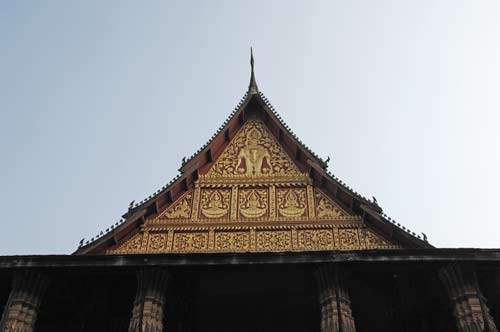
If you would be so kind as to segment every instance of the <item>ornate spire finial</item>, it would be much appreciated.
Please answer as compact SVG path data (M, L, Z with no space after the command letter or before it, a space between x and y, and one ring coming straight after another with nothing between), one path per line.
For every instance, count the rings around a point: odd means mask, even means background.
M251 67L251 76L248 90L249 94L256 94L258 93L258 89L257 84L255 80L254 69L254 65L253 50L251 46L251 57L250 61Z

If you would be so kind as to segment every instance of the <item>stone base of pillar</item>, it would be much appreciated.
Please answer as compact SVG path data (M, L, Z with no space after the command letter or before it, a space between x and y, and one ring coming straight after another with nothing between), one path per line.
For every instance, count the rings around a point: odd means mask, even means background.
M453 307L453 312L456 319L459 332L498 332L495 324L490 314L487 306L485 297L481 293L473 265L467 264L449 264L440 269L439 276L445 287Z
M139 271L137 275L138 281L137 290L128 331L131 332L163 332L164 309L167 284L169 278L166 270L150 268Z
M16 271L13 278L12 287L0 324L0 332L33 332L35 326L41 301L49 283L49 277L36 271L28 270L23 271Z
M321 312L321 332L356 332L355 323L352 314L350 297L346 288L342 280L343 275L338 269L329 265L320 267L315 273L318 287Z

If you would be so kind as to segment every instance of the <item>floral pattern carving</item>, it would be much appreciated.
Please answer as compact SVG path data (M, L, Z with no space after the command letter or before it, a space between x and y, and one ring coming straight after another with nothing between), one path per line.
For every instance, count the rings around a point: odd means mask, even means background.
M216 232L215 235L215 249L223 251L242 251L250 249L250 236L249 232Z
M233 230L217 230L213 228L201 231L190 231L182 230L165 233L143 233L137 234L121 246L107 252L112 254L129 253L150 253L181 252L186 253L209 252L273 252L296 251L345 250L381 249L391 249L400 248L400 246L389 242L375 233L363 227L339 228L330 225L326 225L321 228L297 228L293 226L288 229L266 229L256 230L250 227L246 226ZM146 250L143 246L144 236L150 236Z
M122 248L125 251L137 251L141 249L142 245L142 238L143 238L142 234L136 234L130 239L126 242Z
M334 244L333 239L333 234L331 229L321 229L317 230L302 230L298 232L298 243L300 248L307 250L324 250L331 249Z
M208 247L208 233L204 232L184 232L182 233L174 233L174 237L173 250L175 251L190 252L194 252L205 251Z
M261 232L257 232L257 250L271 251L275 251L290 250L292 247L292 242L291 231L263 231Z
M151 234L149 237L149 242L148 246L150 250L156 251L160 251L165 249L166 243L166 234Z
M384 239L372 232L368 230L367 230L365 234L365 242L367 246L368 247L372 248L373 247L377 247L384 246L388 244Z
M347 249L358 249L361 247L360 246L357 229L340 229L339 231L340 241L341 247Z

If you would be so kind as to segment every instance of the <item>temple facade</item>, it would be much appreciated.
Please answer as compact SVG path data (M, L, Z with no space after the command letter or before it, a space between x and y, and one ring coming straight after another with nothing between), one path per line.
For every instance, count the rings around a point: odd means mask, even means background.
M0 256L0 332L60 331L199 332L217 331L358 332L416 331L429 332L496 332L500 319L500 249L439 249L432 246L425 236L419 236L387 217L376 201L362 197L328 170L328 161L322 160L299 140L259 90L255 79L252 56L250 85L242 100L211 139L189 159L184 159L177 177L141 202L131 204L121 220L96 237L81 243L72 255L19 256Z

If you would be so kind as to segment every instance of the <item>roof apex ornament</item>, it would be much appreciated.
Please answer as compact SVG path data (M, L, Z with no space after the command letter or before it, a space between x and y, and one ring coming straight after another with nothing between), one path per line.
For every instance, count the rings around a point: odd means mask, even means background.
M251 46L251 57L250 61L251 67L251 76L248 91L249 94L256 94L258 93L258 89L257 84L255 79L254 70L254 65L253 50Z

